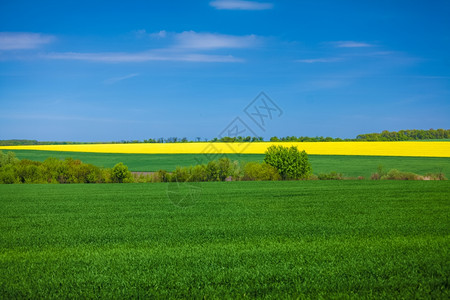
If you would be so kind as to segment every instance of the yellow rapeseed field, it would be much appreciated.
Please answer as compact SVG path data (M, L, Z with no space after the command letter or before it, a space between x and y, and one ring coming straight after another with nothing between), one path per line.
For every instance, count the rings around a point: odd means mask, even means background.
M292 142L275 143L271 142L239 143L168 143L164 144L152 143L126 144L92 144L70 145L49 145L27 146L6 146L0 147L0 150L35 150L58 151L84 152L107 153L132 153L155 154L178 154L215 153L229 153L262 154L270 145L296 146L301 150L305 150L308 154L325 155L360 155L383 156L411 156L434 157L450 157L450 142L411 142L302 142L298 143Z

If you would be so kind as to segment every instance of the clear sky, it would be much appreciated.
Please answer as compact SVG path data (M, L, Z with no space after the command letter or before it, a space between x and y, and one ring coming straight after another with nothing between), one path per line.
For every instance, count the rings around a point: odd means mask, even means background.
M258 136L325 136L351 138L361 133L378 132L384 130L450 128L450 0L415 1L389 0L358 1L332 0L263 0L259 1L215 0L172 1L168 0L128 1L38 1L0 0L0 139L29 139L65 141L112 141L166 137L212 138L235 126L230 124L235 118ZM273 101L265 100L268 106L278 105L279 111L266 109L253 100L263 91ZM259 108L261 116L246 114L245 108L250 104ZM262 127L257 126L257 120L265 121Z

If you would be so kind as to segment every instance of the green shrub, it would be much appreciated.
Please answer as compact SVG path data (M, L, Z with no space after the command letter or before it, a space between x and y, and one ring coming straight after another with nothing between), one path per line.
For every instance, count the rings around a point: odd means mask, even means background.
M234 166L230 159L226 157L222 157L224 158L220 158L217 163L218 167L218 176L220 181L226 181L224 180L233 174L233 168Z
M15 171L21 183L44 183L46 182L43 175L44 170L43 170L41 166L42 164L39 162L32 161L27 159L24 159L20 161L15 165Z
M231 177L232 175L232 180L236 181L241 180L242 176L243 178L244 171L239 162L240 161L233 161L232 172Z
M314 174L311 174L309 178L307 179L310 180L319 180L318 176Z
M69 158L62 160L54 158L47 158L43 163L26 159L20 160L16 159L13 153L4 154L0 152L0 160L2 164L0 168L0 183L98 183L121 182L134 182L133 176L126 166L121 163L117 164L113 169L102 169L91 164L85 164L80 161Z
M196 182L208 181L207 180L208 176L207 175L207 170L206 166L202 164L203 165L197 165L190 168L191 177L191 181Z
M139 174L133 173L133 176L134 182L139 183L147 183L154 182L153 180L153 176L149 174Z
M14 166L9 164L8 165L4 165L4 166L0 168L0 183L3 184L8 184L21 183Z
M170 181L170 174L165 170L160 169L155 175L154 178L155 181L153 182L166 182Z
M417 174L410 172L402 172L396 169L392 169L387 172L388 173L380 178L383 180L419 180L423 179L423 177Z
M102 173L100 168L91 164L84 164L82 168L84 175L85 183L101 183L102 181ZM133 182L133 181L134 180L130 181Z
M429 180L447 180L447 179L444 173L440 171L441 172L435 173L428 173L426 174L424 179Z
M113 167L111 175L112 182L119 183L129 183L133 182L133 177L127 166L120 162Z
M19 159L17 159L14 152L7 152L5 155L1 150L0 153L0 168L7 165L14 165L19 162Z
M67 182L69 175L69 166L65 163L67 162L56 158L47 158L42 164L43 171L46 177L46 181L50 183L67 183Z
M206 165L206 169L207 181L220 181L219 165L217 161L211 161Z
M305 151L299 152L298 148L293 146L289 148L288 147L278 146L273 145L266 150L265 155L264 162L276 168L281 176L283 180L296 179L308 179L312 173L312 168L307 155Z
M262 181L268 181L281 180L281 177L276 168L266 163L250 162L244 165L244 173L243 180Z
M319 180L340 180L344 179L344 176L340 173L338 173L334 171L331 171L333 172L320 174L317 176Z
M189 180L191 176L190 175L189 169L185 167L177 167L175 171L172 173L171 180L173 182L185 182Z

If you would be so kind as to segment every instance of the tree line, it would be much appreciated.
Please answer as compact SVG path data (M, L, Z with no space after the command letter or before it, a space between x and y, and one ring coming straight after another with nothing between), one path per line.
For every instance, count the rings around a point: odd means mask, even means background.
M389 131L385 130L380 133L359 134L355 139L344 138L346 139L318 136L314 137L302 136L291 136L281 137L273 136L268 140L272 142L330 142L353 141L395 141L445 139L450 139L450 129L440 129L418 130L415 129L411 130ZM192 140L186 137L152 138L141 140L124 140L112 142L94 142L90 143L84 142L49 142L33 140L20 140L16 139L10 140L0 140L0 146L38 145L55 145L78 144L103 144L150 143L182 143L205 142L264 142L264 137L245 136L229 137L225 137L209 139L198 137Z
M420 140L443 139L450 139L450 129L441 129L417 130L401 130L397 132L395 131L390 132L386 130L380 133L361 134L357 136L356 140L373 141L397 141Z

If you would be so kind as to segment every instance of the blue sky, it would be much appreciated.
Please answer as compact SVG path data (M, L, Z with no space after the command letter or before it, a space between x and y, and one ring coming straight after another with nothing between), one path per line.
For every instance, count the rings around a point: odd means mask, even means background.
M248 131L267 138L274 136L326 136L351 138L361 133L378 132L384 130L450 128L450 1L383 1L300 1L240 1L236 0L160 1L12 1L0 0L0 139L29 139L67 141L114 141L165 137L214 138L235 125L230 124L237 116ZM256 98L262 91L280 110L272 114L266 109L262 128L244 109L250 104L261 108Z

